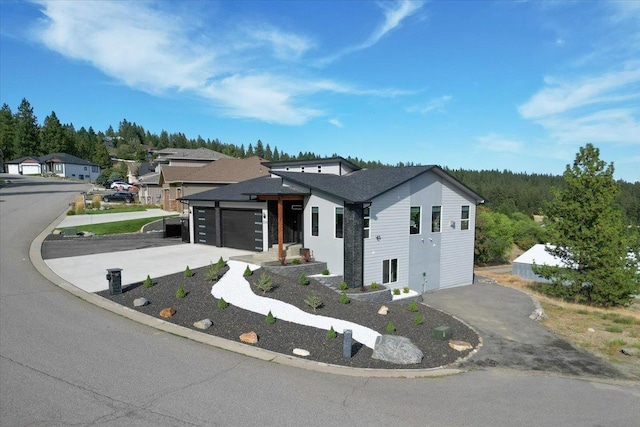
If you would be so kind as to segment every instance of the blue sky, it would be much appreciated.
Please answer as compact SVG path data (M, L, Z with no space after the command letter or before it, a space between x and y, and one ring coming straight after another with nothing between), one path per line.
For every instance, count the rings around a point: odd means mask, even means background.
M286 152L312 151L321 155L337 154L390 163L401 161L471 169L506 169L518 172L562 174L566 164L572 162L579 147L591 142L600 149L601 159L615 164L616 178L640 182L640 1L408 1L283 1L203 1L159 2L19 1L0 1L0 102L8 104L14 113L23 97L29 100L40 123L54 110L61 122L103 130L125 118L157 134L163 129L247 146L259 139Z

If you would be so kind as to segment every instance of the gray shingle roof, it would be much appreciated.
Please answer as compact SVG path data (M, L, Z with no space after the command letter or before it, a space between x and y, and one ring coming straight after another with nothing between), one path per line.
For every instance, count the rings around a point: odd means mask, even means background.
M72 155L65 153L53 153L51 154L45 155L38 157L34 156L30 156L24 157L7 162L5 163L16 164L21 163L27 159L32 159L37 160L40 164L57 159L62 163L69 164L86 165L97 166L96 164Z
M179 200L196 201L248 201L252 200L252 196L259 195L304 195L310 193L295 188L282 185L282 178L265 176L233 184L227 185L210 190L180 198Z

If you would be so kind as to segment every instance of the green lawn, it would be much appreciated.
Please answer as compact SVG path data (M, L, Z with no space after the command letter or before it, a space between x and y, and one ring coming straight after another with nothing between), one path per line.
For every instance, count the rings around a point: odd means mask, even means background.
M91 215L103 214L120 213L146 211L150 207L143 205L127 205L121 204L123 205L116 205L108 209L102 210L97 210L87 209L84 213Z
M164 217L158 217L146 218L122 221L98 224L86 225L73 227L78 231L90 232L99 235L105 235L137 232L146 224L162 219Z

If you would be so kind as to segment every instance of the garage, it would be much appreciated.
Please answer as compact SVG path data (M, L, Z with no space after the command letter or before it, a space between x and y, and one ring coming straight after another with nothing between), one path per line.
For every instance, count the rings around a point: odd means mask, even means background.
M194 207L194 242L203 244L212 245L216 244L215 210L215 208Z
M222 235L222 246L225 247L255 251L263 251L263 237L262 214L261 210L221 209Z

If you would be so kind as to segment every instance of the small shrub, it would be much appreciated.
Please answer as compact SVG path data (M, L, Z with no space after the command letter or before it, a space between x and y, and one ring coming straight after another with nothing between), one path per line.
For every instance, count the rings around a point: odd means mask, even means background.
M272 277L268 274L265 272L263 272L260 277L259 281L257 285L258 288L263 291L263 294L265 294L273 288L272 283Z
M92 198L92 207L95 209L99 209L101 205L101 196L99 195L94 195Z
M226 265L226 263L222 257L221 256L216 264L219 269L221 269L225 267Z
M375 290L377 290L379 288L379 284L375 283L377 282L372 282L370 286L370 289Z
M621 333L623 330L624 329L620 326L615 325L613 326L609 326L604 329L608 332L615 333Z
M394 290L393 288L393 295L400 295L401 293L400 289L399 288L395 288Z
M340 302L344 304L346 304L350 303L350 300L347 295L346 292L343 291L339 299Z
M309 284L309 280L304 273L301 273L299 277L298 282L301 285L307 285Z
M608 345L612 347L625 346L627 343L623 339L619 339L619 338L609 342Z
M217 307L220 309L224 309L228 307L229 304L222 298L220 298L217 303Z
M316 312L316 309L320 307L323 303L321 297L316 294L311 294L306 297L304 301L308 306L312 307L314 312Z
M186 297L186 293L184 288L182 284L180 284L176 292L176 297L178 298L182 298Z
M219 268L216 264L210 263L207 269L205 274L205 278L210 281L217 281L219 278Z
M193 275L192 271L190 270L189 266L187 266L184 272L184 277L189 278L187 277L192 277Z
M265 319L265 320L267 324L274 324L276 321L277 320L273 315L271 311L270 310L268 314Z
M423 324L423 319L421 315L417 313L413 319L413 323L417 325L419 325Z
M327 331L326 335L327 339L334 339L337 337L337 333L334 329L332 325L330 329L330 330Z
M405 286L402 291L404 293L409 293L410 291L409 287L407 286Z
M392 321L388 323L386 327L386 331L389 333L394 333L396 330L394 323Z
M322 272L321 274L324 275L328 275L330 274L329 270L325 268Z
M247 265L243 274L243 277L248 277L252 275L252 272L248 265Z
M411 312L417 312L418 310L418 305L416 301L415 300L411 300L408 305L408 310Z
M342 282L338 287L339 290L345 291L348 287L347 283L346 282Z
M583 309L580 309L576 311L577 314L586 315L588 314L588 311Z
M292 264L296 265L300 265L301 263L301 259L297 258L296 258L292 260Z
M75 211L77 215L81 215L85 214L85 207L83 206L79 207L76 207Z
M148 275L143 284L144 289L145 288L149 288L153 286L153 282L149 275Z
M68 211L67 212L67 216L71 216L76 215L76 214L75 210L71 209Z

